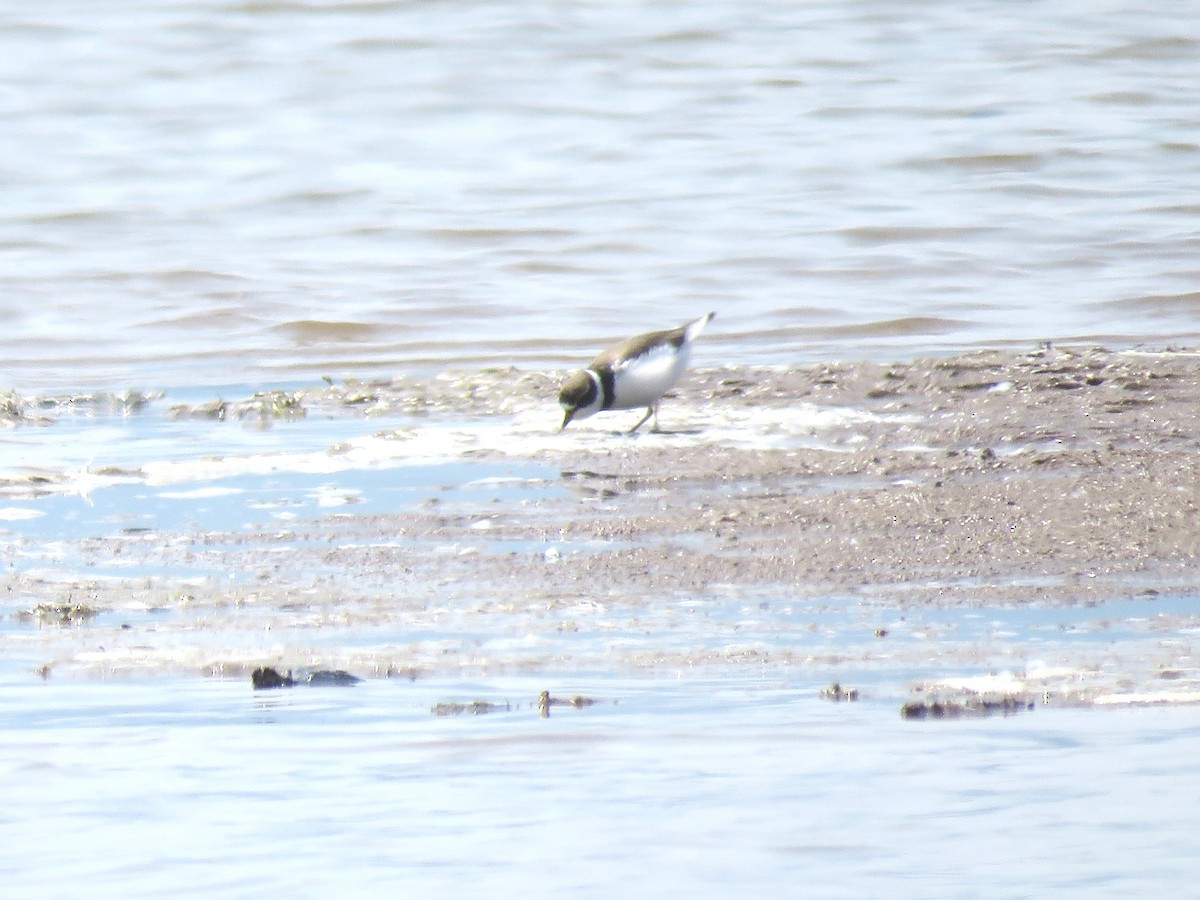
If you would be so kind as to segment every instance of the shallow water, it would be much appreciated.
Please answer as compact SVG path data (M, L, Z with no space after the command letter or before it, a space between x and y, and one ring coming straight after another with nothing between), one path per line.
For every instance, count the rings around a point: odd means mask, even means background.
M11 579L129 579L128 601L75 625L28 619L29 598L12 589L0 609L1 776L8 787L0 820L0 878L9 896L95 896L328 895L604 896L759 895L966 897L1183 895L1194 884L1200 841L1189 817L1200 795L1200 738L1193 705L1078 709L1068 691L1079 678L1119 696L1130 681L1161 686L1155 701L1178 699L1185 682L1161 681L1168 666L1188 666L1196 598L1159 594L1079 608L1042 603L960 609L905 608L882 593L815 601L728 589L628 603L604 597L564 608L500 585L407 582L401 572L310 561L372 540L406 547L413 560L464 553L545 553L552 589L553 565L576 565L589 549L557 541L516 545L473 526L509 516L538 517L540 502L575 489L553 466L488 457L441 460L425 455L431 445L459 451L495 423L442 423L443 436L412 455L336 460L331 472L312 468L323 441L369 423L315 421L246 432L238 423L194 423L207 454L162 465L153 441L94 442L124 466L145 465L158 479L91 477L94 483L7 501L40 516L3 523ZM910 722L898 713L922 679L931 689L1042 690L1033 710L1002 718ZM380 676L379 659L400 659L413 668L348 687L252 692L243 667L262 659L343 661L358 674ZM359 521L428 507L466 524L456 538L379 536ZM595 705L537 715L539 691L593 697ZM164 584L186 591L193 580L221 582L215 602L164 596ZM434 716L436 703L505 704L488 715ZM859 691L858 702L823 702L819 691L836 680ZM540 425L520 418L505 431L538 445ZM315 586L328 582L351 599L323 605Z
M554 466L560 448L606 447L608 424L582 423L559 436L553 397L493 419L440 408L225 422L169 415L169 408L346 377L574 366L613 338L718 311L695 352L696 366L915 355L980 344L1024 347L1046 339L1162 344L1197 342L1198 39L1187 6L869 3L249 2L218 0L54 2L0 8L5 126L0 132L0 391L166 391L161 398L46 403L0 436L0 535L10 586L0 606L1 883L7 896L297 895L770 896L1180 896L1194 889L1200 848L1190 816L1200 798L1194 706L1083 710L1070 705L1073 678L1128 703L1130 686L1187 687L1195 597L1161 593L1085 608L1052 604L900 612L897 597L751 596L719 589L640 604L604 597L564 608L550 603L555 571L597 549L545 536L506 538L502 517L537 522L546 501L593 488ZM868 413L800 404L787 410L673 410L714 443L838 451ZM918 682L1046 689L1036 712L982 721L903 722L897 711ZM349 660L365 676L402 657L421 678L371 678L354 688L252 693L241 669L264 659ZM452 564L479 554L537 556L547 563L546 591L513 597ZM77 624L28 615L39 601L86 604L88 582L121 598ZM455 524L396 538L363 521L416 511ZM545 688L603 701L540 719L532 705ZM511 712L437 719L436 702L512 701ZM416 560L447 559L436 581L389 567L399 550ZM817 692L836 678L863 691L860 703L823 703ZM508 412L502 378L469 396ZM763 648L795 654L792 665L756 664ZM347 569L335 549L368 561Z
M1190 9L1148 4L711 3L265 2L182 0L95 5L62 1L0 9L5 125L0 141L6 203L0 213L0 384L26 389L223 385L498 363L544 366L584 359L610 339L719 311L698 362L787 362L1070 338L1119 342L1196 340L1196 184L1200 182L1196 81L1200 52Z
M558 434L552 398L527 397L505 415L465 413L478 391L454 382L460 407L434 405L424 416L313 403L304 418L224 420L172 416L175 395L140 404L35 402L44 424L18 424L3 434L0 541L10 568L0 608L0 772L8 789L0 821L0 882L12 896L136 896L438 894L503 896L642 895L980 896L1186 894L1194 883L1200 841L1188 818L1200 794L1192 640L1197 632L1195 596L1129 587L1128 598L1078 606L1056 602L1054 585L1031 583L1021 603L907 604L896 584L814 599L777 585L757 590L722 584L652 596L561 593L559 574L604 549L562 537L556 516L604 513L604 480L558 464L652 445L839 449L888 419L869 410L800 404L753 410L675 400L671 414L699 427L627 439L596 420ZM924 722L901 719L903 703L964 690L1029 697L1035 708L1009 717ZM354 687L252 692L246 672L259 664L344 666L367 679ZM535 578L482 583L469 561L488 554L542 562ZM837 491L835 483L732 481L723 490ZM435 704L481 701L512 706L486 715L434 716ZM541 690L598 701L538 717ZM45 600L83 605L74 621L32 611ZM835 681L860 692L858 702L826 703L819 692ZM201 405L213 395L197 388L185 397Z
M98 896L322 895L375 896L382 892L479 896L611 896L614 889L640 896L760 894L827 896L969 897L1182 895L1195 876L1200 841L1190 819L1200 792L1197 734L1192 710L1058 711L952 724L908 723L871 700L837 705L818 702L813 683L746 676L711 680L576 678L563 688L594 695L598 705L539 718L532 702L546 682L515 679L444 683L380 681L349 689L305 689L254 695L245 682L195 681L0 685L8 726L0 735L0 767L7 785L0 872L10 896L69 896L83 882ZM436 701L509 699L513 711L446 719L429 714Z

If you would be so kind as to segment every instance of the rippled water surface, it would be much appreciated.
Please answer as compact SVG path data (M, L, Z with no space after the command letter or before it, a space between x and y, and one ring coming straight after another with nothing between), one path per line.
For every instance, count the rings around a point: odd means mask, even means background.
M702 362L783 362L1070 337L1121 342L1195 340L1197 333L1200 38L1187 5L1084 3L357 2L239 2L212 0L95 4L56 1L0 8L4 129L0 133L0 384L19 387L176 386L511 362L536 367L584 358L608 339L719 310Z
M1048 339L1162 346L1200 341L1200 21L1188 3L604 2L125 0L110 2L0 2L0 392L58 393L62 414L31 404L0 432L0 537L11 582L54 587L91 579L183 578L268 583L301 541L352 542L356 516L428 507L486 529L498 504L517 517L570 487L552 466L474 459L480 448L557 439L541 412L462 427L419 408L396 416L223 423L169 414L170 404L246 396L261 386L499 366L554 369L585 360L611 339L718 311L694 354L697 366L916 355L978 345L1025 346ZM476 585L445 584L390 631L337 608L280 629L272 606L188 606L186 590L103 609L92 623L41 621L18 589L1 604L0 893L11 897L136 896L1182 896L1196 888L1200 778L1195 707L1046 708L1013 717L943 723L903 721L896 711L918 675L984 677L1018 639L1047 657L1075 648L1121 691L1107 645L1132 641L1153 678L1189 666L1192 597L1164 597L1084 611L1047 606L905 617L858 604L790 605L793 598L666 598L658 616L639 607L558 611L563 629L538 644L548 613L482 592L478 608L456 607ZM369 650L411 644L433 659L442 641L474 642L510 664L494 677L371 678L354 688L252 693L246 677L185 677L233 646L249 659L302 635L303 647ZM753 663L638 673L611 661L671 643L712 650L772 641L849 663L757 671ZM209 529L263 547L270 564L229 573L229 546L177 550ZM332 561L319 577L392 597L391 572L340 572ZM540 719L534 706L540 690L587 693L601 702ZM422 553L514 552L507 544L432 536ZM832 426L795 409L771 436L797 442ZM437 718L434 703L510 702L503 714ZM856 668L881 621L892 631L886 664ZM861 703L820 702L831 676L855 681ZM144 410L127 395L74 402L68 392L155 390ZM558 673L549 661L562 650L610 664ZM289 531L326 516L339 525L312 539ZM564 626L582 615L604 627L577 636ZM560 561L553 536L530 551Z
M94 896L380 896L671 896L968 897L1185 895L1194 879L1200 844L1192 819L1200 789L1192 710L1063 711L945 726L881 716L876 703L837 705L810 702L814 686L764 678L582 682L601 702L586 710L562 710L540 720L529 702L541 684L520 679L447 684L386 681L350 689L306 689L254 697L245 683L199 682L26 688L0 684L8 725L0 738L6 792L0 870L9 896ZM478 696L513 702L512 711L460 718L435 718L430 703ZM54 871L71 873L70 884L47 878Z

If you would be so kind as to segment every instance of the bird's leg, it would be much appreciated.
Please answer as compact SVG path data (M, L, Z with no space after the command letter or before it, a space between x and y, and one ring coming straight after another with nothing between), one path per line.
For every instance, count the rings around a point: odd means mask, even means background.
M627 434L632 434L637 431L640 427L656 413L656 407L648 407L646 414L636 425L627 432Z

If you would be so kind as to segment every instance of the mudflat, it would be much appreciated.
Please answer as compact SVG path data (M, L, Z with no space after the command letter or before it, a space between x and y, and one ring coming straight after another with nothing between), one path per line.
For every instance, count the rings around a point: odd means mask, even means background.
M451 377L340 384L223 404L219 416L370 416L386 441L393 415L410 417L395 439L442 421L466 422L468 462L523 460L538 468L523 489L471 502L446 502L432 484L425 502L383 513L350 505L277 527L209 533L171 524L82 540L73 552L81 559L122 559L134 575L95 579L86 565L48 579L43 570L11 568L7 587L41 625L41 669L180 669L245 674L258 665L330 665L367 675L510 670L612 669L723 664L908 666L944 656L947 671L1026 664L1035 651L1074 670L1104 664L992 632L967 651L962 638L899 649L893 640L916 621L928 636L933 613L993 609L1087 608L1115 601L1145 601L1148 626L1109 680L1133 691L1159 678L1191 685L1190 635L1200 626L1200 613L1158 601L1200 594L1200 355L1184 350L1146 352L1047 346L1025 353L981 351L921 360L694 370L662 404L663 434L620 435L640 414L604 414L558 434L554 396L564 374L493 370ZM171 407L172 418L215 416L211 408ZM1105 628L1092 615L1066 627ZM803 635L829 634L819 647Z
M698 586L714 579L742 584L784 583L803 596L895 587L897 602L955 604L1036 597L1066 604L1153 591L1195 592L1200 585L1200 359L1192 353L1114 353L1101 350L1046 349L1023 355L987 352L885 365L863 362L784 370L707 371L689 379L687 390L702 402L751 411L787 408L798 400L822 407L841 407L872 413L821 446L762 449L705 444L657 449L643 444L570 456L563 470L583 495L603 495L608 516L574 515L564 526L577 538L640 540L650 545L601 554L579 577L582 582L631 581L647 588ZM693 536L697 541L679 547L678 536Z

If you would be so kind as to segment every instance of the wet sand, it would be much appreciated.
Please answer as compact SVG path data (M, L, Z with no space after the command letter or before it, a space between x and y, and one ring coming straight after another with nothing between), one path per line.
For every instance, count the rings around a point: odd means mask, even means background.
M662 425L678 434L621 436L638 412L602 414L530 449L480 444L466 455L476 461L525 457L550 473L538 485L470 507L444 503L435 492L417 508L385 514L356 513L352 505L278 529L211 534L162 528L80 541L77 577L11 569L7 589L26 609L48 608L31 648L43 670L187 670L241 675L258 665L327 664L369 676L492 671L613 671L730 665L889 668L899 672L1028 670L1029 659L1076 673L1054 686L1066 697L1158 689L1166 678L1179 698L1196 684L1189 637L1200 625L1200 612L1158 607L1159 599L1200 594L1200 356L1190 351L1141 352L1049 347L1022 354L985 351L889 364L858 362L789 367L694 370L662 407ZM549 433L557 419L552 401L562 374L501 370L424 380L329 384L318 389L168 410L170 418L261 418L329 415L372 418L385 437L395 415L478 422L515 417ZM1105 602L1143 599L1149 620L1125 656L1111 648L1057 650L997 633L981 641L929 625L944 610L1081 608L1080 628L1103 630ZM854 413L780 442L773 435L800 408ZM106 614L79 626L52 622L66 598ZM87 559L126 559L133 577L90 579ZM719 414L735 438L706 439L707 414ZM818 647L796 637L806 630L830 634ZM207 579L154 574L175 569L212 573ZM19 421L23 400L13 397L5 409ZM918 628L925 641L897 641ZM1080 687L1081 669L1098 676Z
M1119 355L1102 352L1053 351L1022 356L985 353L887 366L853 364L778 372L708 372L688 385L706 402L752 407L785 406L797 397L819 405L847 406L880 414L878 422L856 425L838 448L767 450L698 446L687 452L638 446L566 460L580 494L602 496L612 516L574 516L565 527L580 538L652 539L691 536L699 543L683 548L668 544L604 554L584 577L591 584L635 581L648 588L699 587L715 579L740 584L784 584L806 596L895 589L904 602L955 605L1037 597L1065 604L1151 591L1195 592L1200 580L1200 360L1191 354Z

